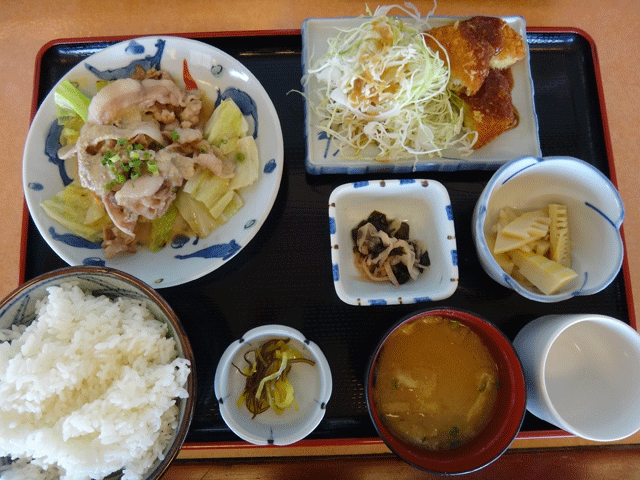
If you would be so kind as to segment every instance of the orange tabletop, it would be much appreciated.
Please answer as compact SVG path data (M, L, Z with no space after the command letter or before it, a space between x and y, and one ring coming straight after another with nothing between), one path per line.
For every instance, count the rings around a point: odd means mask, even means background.
M2 208L0 239L0 298L19 286L21 275L20 260L24 205L21 177L22 154L29 126L37 51L54 39L122 35L173 34L201 32L263 30L298 30L307 17L357 16L365 12L365 1L340 0L196 0L189 2L150 0L143 2L128 0L95 1L5 0L0 9L0 129L5 135L0 153L0 204ZM640 215L640 190L636 184L640 179L636 166L640 159L640 111L636 95L640 96L638 69L640 62L640 3L635 0L586 1L566 0L453 0L439 2L435 13L439 15L521 15L531 27L573 27L584 31L596 44L617 182L627 213L623 228L628 256L630 287L635 304L640 303ZM185 448L165 478L179 479L232 478L307 478L316 475L331 478L376 478L381 477L412 478L416 472L395 459L380 443L355 447L339 446L263 450L258 454L252 449L213 454ZM640 443L640 434L617 444L603 447L571 437L516 440L508 453L475 478L640 478L640 455L633 446ZM432 1L414 1L423 14L434 8ZM194 461L207 456L206 464Z

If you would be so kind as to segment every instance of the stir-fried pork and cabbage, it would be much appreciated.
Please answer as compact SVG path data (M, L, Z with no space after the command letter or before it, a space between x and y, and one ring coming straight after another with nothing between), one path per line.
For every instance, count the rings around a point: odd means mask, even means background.
M60 158L77 166L77 177L64 190L41 204L48 214L75 233L93 242L101 242L106 259L123 252L135 252L141 245L153 251L160 249L177 234L207 236L242 207L243 201L237 190L255 183L258 177L258 152L254 138L248 134L249 126L238 106L230 99L224 100L213 110L200 90L184 90L164 71L139 69L132 77L109 82L88 102L75 102L72 111L60 114L64 124L61 140ZM82 99L83 94L69 83L61 86Z

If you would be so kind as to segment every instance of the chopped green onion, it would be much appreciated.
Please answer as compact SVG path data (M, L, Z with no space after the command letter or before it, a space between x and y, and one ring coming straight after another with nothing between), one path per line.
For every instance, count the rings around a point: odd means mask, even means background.
M158 167L157 162L153 161L149 161L148 163L147 161L147 169L148 169L150 173L157 174L158 172Z
M135 151L133 151L129 153L129 157L134 160L139 160L140 156L139 157L139 152Z
M141 144L137 143L136 145L135 143L135 150L144 150L145 147Z
M124 138L119 138L117 141L118 145L120 146L124 146L126 143L126 139Z
M171 138L175 141L177 141L180 137L180 136L176 130L172 130L174 131L171 131Z
M241 162L243 162L245 159L245 155L243 153L239 152L237 152L235 157L236 161Z

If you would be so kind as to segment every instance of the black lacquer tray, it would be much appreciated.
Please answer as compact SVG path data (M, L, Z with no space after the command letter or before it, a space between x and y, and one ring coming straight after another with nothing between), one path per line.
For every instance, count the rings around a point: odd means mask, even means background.
M451 306L475 312L494 323L512 340L523 325L540 315L551 313L594 313L610 315L636 326L625 278L627 264L608 289L589 297L581 297L555 304L532 303L491 280L481 268L474 249L471 232L471 216L477 198L493 171L425 172L415 174L416 178L431 178L444 184L451 197L457 239L460 283L456 293L445 301L415 305L356 307L342 303L336 295L332 279L328 217L328 199L333 188L365 177L349 175L308 175L305 170L305 150L303 96L290 91L301 89L301 38L300 31L207 33L190 36L227 52L247 66L265 87L278 112L283 130L285 153L283 180L273 209L259 233L241 252L215 272L185 285L158 290L183 321L195 354L198 376L197 406L186 444L216 444L240 440L226 426L219 413L213 385L217 361L230 343L255 326L272 323L293 326L318 344L329 360L334 383L325 418L307 439L346 442L378 437L367 413L363 384L368 355L389 326L407 313L433 306ZM572 155L591 163L615 181L594 45L585 33L568 29L528 29L527 40L530 48L536 110L539 120L542 155ZM55 40L42 48L37 60L33 112L60 77L81 60L124 37ZM30 219L23 243L24 280L65 265L44 241ZM561 435L559 430L527 413L519 438ZM366 175L367 179L395 177L391 175Z

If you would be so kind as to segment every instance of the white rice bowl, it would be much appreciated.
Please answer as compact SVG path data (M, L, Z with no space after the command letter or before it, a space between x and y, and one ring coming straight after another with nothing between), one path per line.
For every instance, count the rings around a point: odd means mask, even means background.
M124 297L113 299L87 294L74 282L46 288L49 296L36 304L37 319L29 325L0 330L0 390L0 455L15 460L0 468L1 479L25 478L100 479L122 469L122 479L141 479L152 464L163 457L163 452L174 437L179 415L176 399L189 396L185 387L190 371L190 362L178 355L176 340L168 334L168 325L156 319L142 301Z

